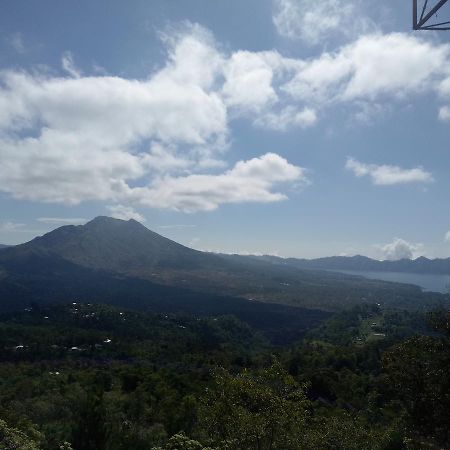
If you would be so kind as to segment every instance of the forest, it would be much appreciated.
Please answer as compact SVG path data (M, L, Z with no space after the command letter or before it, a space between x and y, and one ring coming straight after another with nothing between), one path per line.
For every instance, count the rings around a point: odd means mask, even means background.
M445 449L450 443L450 312L443 308L418 312L384 308L376 304L359 306L335 314L306 332L294 342L283 344L231 315L202 317L193 315L140 312L105 305L71 302L63 305L45 306L34 304L20 312L3 314L0 319L0 446L5 449L86 450L97 449L193 450L384 449Z

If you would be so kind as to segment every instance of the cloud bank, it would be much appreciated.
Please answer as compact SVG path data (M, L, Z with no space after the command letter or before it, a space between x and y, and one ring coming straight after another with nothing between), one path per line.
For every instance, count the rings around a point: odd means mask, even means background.
M209 31L197 25L187 25L162 34L162 42L166 49L166 60L161 68L144 79L128 79L117 76L87 75L75 66L73 54L67 53L62 57L63 76L14 70L0 71L0 191L18 199L69 204L91 201L103 201L113 205L142 206L189 212L214 210L223 204L249 202L274 202L286 199L285 187L307 184L306 170L290 163L279 154L269 153L229 164L225 159L234 120L246 120L255 127L280 132L311 127L325 119L329 108L342 104L357 113L364 102L376 105L388 102L400 102L409 95L431 92L444 101L450 97L449 45L435 43L415 36L399 33L366 35L332 52L325 52L314 58L304 59L286 58L276 51L254 52L242 50L228 53L222 50ZM420 168L405 170L397 167L366 165L353 161L349 168L356 173L370 176L376 185L431 181L431 175Z

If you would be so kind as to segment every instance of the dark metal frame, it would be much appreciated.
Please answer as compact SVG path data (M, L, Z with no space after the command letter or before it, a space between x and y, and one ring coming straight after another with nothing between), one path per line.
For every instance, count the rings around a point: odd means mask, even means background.
M448 0L439 0L434 6L429 9L427 9L430 0L425 0L420 14L420 16L418 12L418 0L413 0L413 30L450 30L450 21L443 22L437 23L430 23L433 16L446 4Z

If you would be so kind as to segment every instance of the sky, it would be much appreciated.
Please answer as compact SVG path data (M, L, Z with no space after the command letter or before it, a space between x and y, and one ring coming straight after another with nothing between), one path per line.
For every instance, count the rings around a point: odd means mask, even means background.
M411 4L407 1L333 0L129 0L2 0L0 8L0 244L19 244L65 224L80 225L99 215L139 220L152 230L188 246L206 251L303 257L362 254L379 259L450 257L450 41L450 32L411 31ZM450 14L450 7L440 12L440 19Z

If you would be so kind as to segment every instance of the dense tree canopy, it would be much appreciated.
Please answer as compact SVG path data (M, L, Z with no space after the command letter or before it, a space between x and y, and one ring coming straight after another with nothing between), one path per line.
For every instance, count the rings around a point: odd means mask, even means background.
M384 450L445 447L449 445L450 369L448 311L436 311L429 315L385 309L368 304L334 316L293 345L275 347L261 335L232 316L202 318L189 316L144 314L102 306L72 304L68 306L32 308L27 312L0 317L0 441L4 448L56 450L120 450L124 449L205 450L373 449Z

